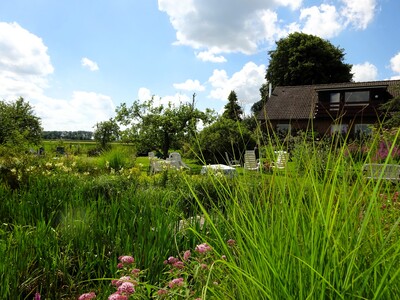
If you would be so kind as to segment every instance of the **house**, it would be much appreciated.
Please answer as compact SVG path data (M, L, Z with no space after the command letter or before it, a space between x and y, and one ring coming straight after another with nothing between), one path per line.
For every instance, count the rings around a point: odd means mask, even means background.
M379 109L380 105L396 97L400 97L400 80L386 80L388 81L356 82L294 86L278 86L274 88L262 111L258 115L258 119L268 128L276 132L285 131L295 132L301 130L308 130L312 129L321 135L337 133L337 132L352 134L366 132L370 131L370 125L374 124L383 117L383 112Z

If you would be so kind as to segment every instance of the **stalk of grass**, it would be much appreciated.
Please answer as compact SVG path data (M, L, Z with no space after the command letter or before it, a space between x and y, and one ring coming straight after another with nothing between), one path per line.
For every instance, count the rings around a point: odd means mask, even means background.
M331 145L326 157L325 169L321 169L320 161L321 151L316 145L302 147L307 150L301 158L304 169L301 176L287 172L258 175L259 185L255 192L249 191L249 177L241 177L238 183L237 191L223 198L225 213L217 213L218 225L211 226L219 238L213 241L199 233L200 237L215 243L223 249L223 240L229 236L237 241L240 252L236 257L229 256L231 284L224 292L232 299L248 299L249 295L254 299L334 299L343 299L356 298L365 299L394 298L399 292L399 244L392 238L399 235L398 223L400 219L397 211L396 221L386 230L382 220L386 212L380 209L379 194L391 188L380 183L366 182L362 177L360 165L345 156L344 148ZM209 212L203 207L204 215ZM256 192L259 196L253 197ZM210 216L208 221L213 222Z

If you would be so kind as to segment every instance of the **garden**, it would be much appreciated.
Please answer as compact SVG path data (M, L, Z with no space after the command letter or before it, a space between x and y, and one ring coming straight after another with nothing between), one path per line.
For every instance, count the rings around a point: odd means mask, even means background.
M315 140L305 133L283 141L271 136L265 137L259 147L259 159L272 162L275 149L289 150L290 159L285 169L252 171L237 167L238 176L230 177L217 172L201 176L200 169L206 162L181 153L190 170L166 169L154 175L149 175L149 158L138 155L134 147L116 143L96 156L88 155L89 149L84 144L64 145L65 153L57 153L55 145L47 144L43 155L30 152L17 155L1 154L0 219L0 253L1 299L130 299L396 299L400 293L400 216L399 183L382 179L368 180L363 177L362 166L366 162L399 163L398 131L393 130L361 142L351 141L344 138Z

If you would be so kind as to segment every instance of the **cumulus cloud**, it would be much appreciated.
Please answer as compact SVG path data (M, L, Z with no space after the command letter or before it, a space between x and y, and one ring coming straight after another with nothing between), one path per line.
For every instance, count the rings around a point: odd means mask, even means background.
M188 95L176 93L175 95L169 95L162 97L158 95L151 92L148 88L143 87L138 90L138 99L140 102L144 102L153 99L155 107L156 106L164 105L165 106L170 104L174 106L177 106L183 103L187 103L191 101Z
M224 56L219 55L219 56L211 52L213 51L203 51L196 54L196 57L203 61L208 62L206 61L218 63L222 63L227 61Z
M184 0L180 1L168 0L159 0L158 3L159 10L168 14L172 25L176 31L176 44L189 46L195 49L207 49L197 54L200 59L211 61L215 60L219 61L224 59L216 55L220 53L240 52L247 54L255 53L258 49L259 45L266 43L272 43L286 31L279 28L277 19L273 9L282 6L286 6L292 9L296 9L301 6L302 0L275 0L271 1L259 0L225 0L221 1L205 0ZM211 53L206 51L212 49Z
M49 86L49 77L54 71L46 47L41 38L26 30L16 23L8 23L0 22L0 98L7 100L12 101L22 96L31 104L34 109L36 115L41 118L42 124L45 130L93 130L93 126L98 122L106 120L113 116L114 110L114 104L109 96L96 93L80 91L73 92L71 99L58 99L49 97L45 95L45 91Z
M210 98L226 101L231 91L234 90L238 97L239 102L243 105L251 104L260 100L260 94L259 90L262 84L265 83L265 72L266 68L264 64L258 65L252 62L248 62L240 71L234 73L230 78L225 70L214 70L213 74L208 81L212 85L212 90L209 95Z
M42 126L47 130L59 130L72 131L83 130L92 131L96 123L108 120L115 115L115 106L111 98L111 97L97 93L82 91L76 91L72 93L72 98L67 100L50 98L44 96L39 99L35 105L35 110L42 119Z
M48 75L52 74L54 69L50 61L50 57L47 53L47 48L43 43L42 39L31 33L16 23L8 23L0 22L0 96L4 99L13 99L20 96L24 97L35 96L42 94L44 88L48 87Z
M340 17L337 11L335 6L331 5L323 4L318 7L316 6L308 7L310 8L301 9L300 17L300 21L305 21L305 23L302 31L306 33L314 34L323 38L331 38L337 36L344 28L343 24L340 23Z
M200 83L198 80L194 80L188 79L183 83L179 83L173 84L174 88L181 90L192 91L204 91L205 89L206 88L202 85Z
M400 52L398 52L395 56L390 59L390 66L392 71L396 73L400 73Z
M223 0L219 1L207 0L158 0L158 8L169 16L170 21L176 32L176 40L175 44L189 46L197 50L196 55L200 60L220 63L226 60L222 53L240 52L246 54L251 54L271 46L277 40L295 31L301 31L319 36L323 38L330 38L338 36L342 31L349 27L363 30L372 22L376 9L376 0L338 0L324 1L322 5L305 7L302 0ZM292 10L291 14L292 18L299 12L297 20L290 21L283 19L283 15L278 15L286 7Z
M376 4L377 0L341 0L344 5L342 9L341 13L346 19L346 25L350 24L358 29L366 29L369 24L373 20L376 8Z
M98 64L95 62L85 57L84 56L81 60L81 64L83 67L87 67L90 71L98 71L99 69Z
M353 76L353 80L356 82L370 81L374 81L377 80L378 74L378 70L376 66L368 62L366 62L362 64L357 64L353 65L351 72L351 73L355 74Z

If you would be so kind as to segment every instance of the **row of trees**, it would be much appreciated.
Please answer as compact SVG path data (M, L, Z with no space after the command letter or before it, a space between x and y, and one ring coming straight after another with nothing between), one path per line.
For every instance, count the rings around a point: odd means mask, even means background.
M42 136L43 139L48 140L57 140L61 139L72 140L89 140L93 139L93 132L91 131L84 131L78 130L80 131L43 131Z
M222 116L218 116L213 110L207 109L203 112L195 107L195 93L192 103L182 103L176 106L169 104L156 106L153 99L143 102L136 101L129 107L125 102L116 108L116 118L96 124L94 138L100 142L102 147L107 147L108 143L117 140L137 145L139 154L145 154L149 151L159 151L162 157L167 157L170 149L184 149L188 152L195 153L203 153L205 159L210 161L224 157L226 151L232 154L232 149L243 149L243 140L247 143L251 142L251 134L248 128L238 124L242 124L243 110L239 104L236 93L231 91ZM205 128L199 130L200 126ZM126 129L120 131L121 127Z

